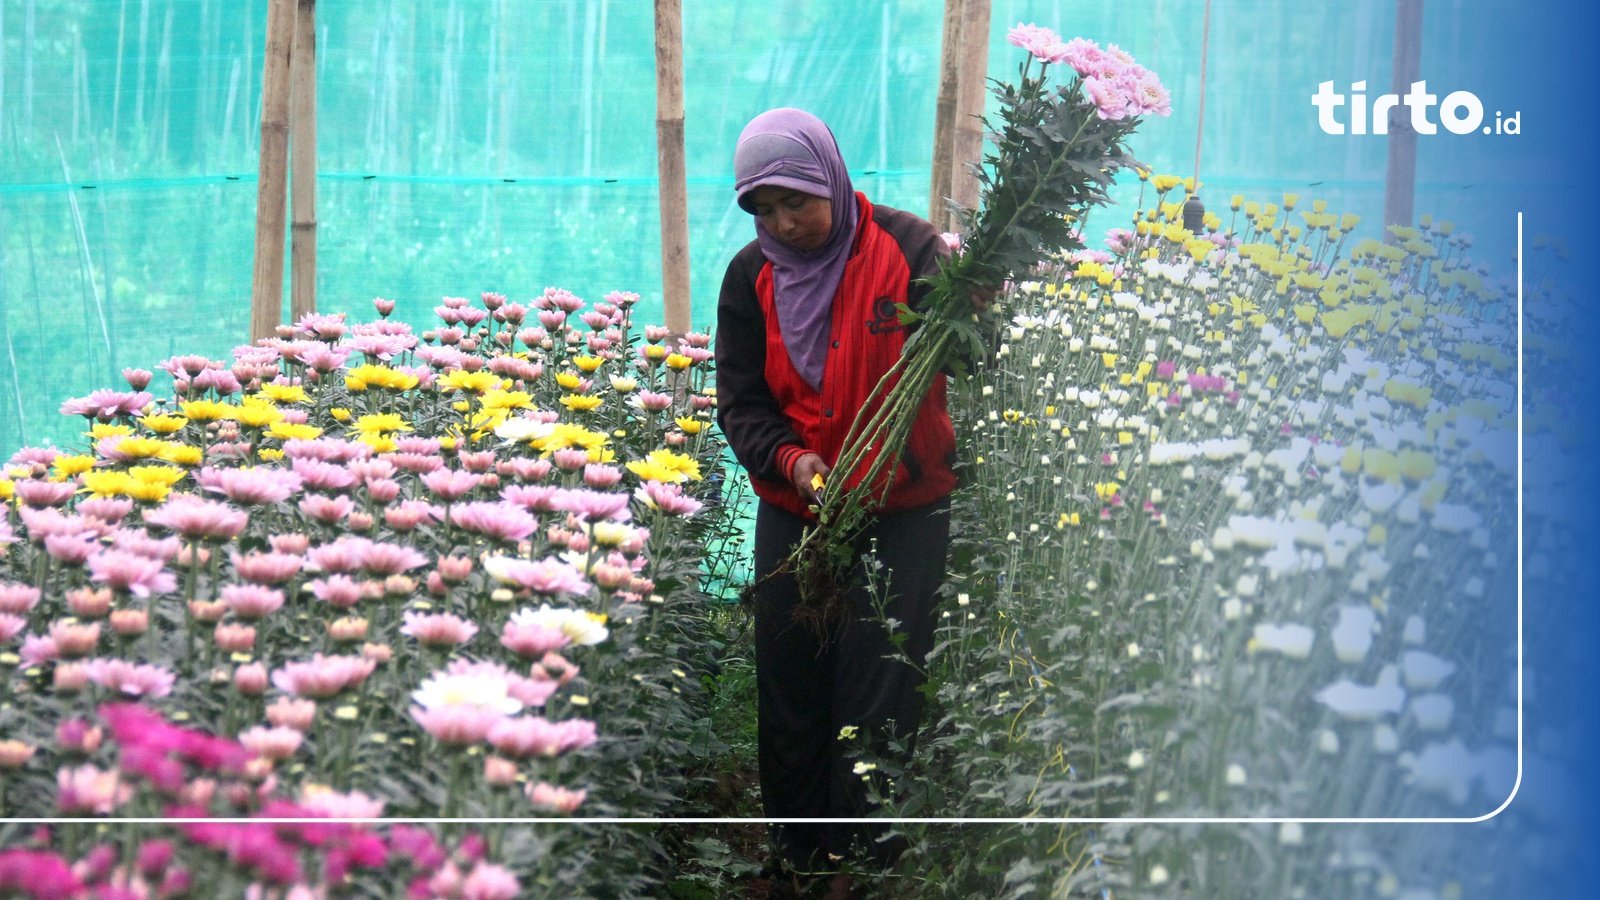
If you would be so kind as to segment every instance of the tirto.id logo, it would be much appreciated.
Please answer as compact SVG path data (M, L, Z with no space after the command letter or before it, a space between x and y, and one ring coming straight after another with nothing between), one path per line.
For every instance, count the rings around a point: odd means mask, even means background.
M1484 123L1485 111L1482 101L1470 91L1453 91L1442 98L1427 91L1427 81L1414 81L1405 95L1381 94L1367 102L1367 81L1353 82L1347 95L1334 91L1334 81L1322 81L1310 99L1318 111L1318 125L1325 134L1333 135L1388 134L1391 113L1401 104L1409 109L1410 127L1420 135L1436 135L1439 124L1452 134L1463 135L1474 133L1520 135L1520 111L1512 111L1508 116L1496 109L1492 126ZM1339 111L1348 104L1348 114L1342 122ZM1430 119L1430 111L1437 107L1438 123Z

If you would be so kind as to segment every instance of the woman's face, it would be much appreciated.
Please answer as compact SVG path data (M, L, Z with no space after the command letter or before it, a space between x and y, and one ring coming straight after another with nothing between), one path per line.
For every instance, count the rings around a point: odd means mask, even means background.
M754 214L770 234L789 246L806 251L816 250L826 243L832 225L831 202L827 199L780 186L766 185L753 190L750 195Z

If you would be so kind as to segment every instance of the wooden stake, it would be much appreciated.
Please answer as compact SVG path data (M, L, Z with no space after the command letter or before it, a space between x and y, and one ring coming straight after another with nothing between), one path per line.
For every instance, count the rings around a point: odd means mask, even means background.
M656 127L662 252L663 300L666 326L672 331L680 334L690 330L691 316L686 174L685 161L681 0L655 0L655 38L657 93L657 114Z
M960 62L954 123L955 137L952 164L952 197L963 207L971 209L978 205L980 190L978 179L969 171L969 166L982 163L983 127L981 119L985 105L990 16L991 7L990 0L964 0L961 21Z
M1389 112L1384 214L1384 224L1411 225L1413 220L1417 138L1410 121L1409 110L1397 106ZM1402 96L1408 92L1412 83L1419 80L1423 14L1423 0L1398 0L1396 7L1392 93Z
M272 336L282 317L282 309L289 94L290 82L290 56L294 33L295 0L269 0L262 84L262 108L255 258L253 272L250 339L252 343L264 337Z
M953 224L948 205L952 192L954 129L956 98L959 80L963 0L946 0L941 44L940 75L936 107L928 219L941 231L953 231Z
M292 223L291 230L291 321L298 322L302 316L316 311L317 249L316 189L317 185L315 10L316 0L298 0L294 42L290 59L292 96L290 114L290 127L292 171L291 186Z

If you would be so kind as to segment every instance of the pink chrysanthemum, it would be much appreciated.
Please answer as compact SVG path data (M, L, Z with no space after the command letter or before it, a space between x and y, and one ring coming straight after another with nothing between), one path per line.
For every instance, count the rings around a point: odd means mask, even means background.
M566 594L579 595L587 593L590 589L590 585L584 574L571 565L555 557L549 557L536 561L510 557L486 557L483 561L484 569L497 580L538 593L553 596Z
M291 470L302 479L303 488L313 490L335 492L347 490L356 483L356 478L344 465L319 459L302 457L291 459Z
M480 476L469 472L440 468L422 475L420 481L438 498L446 502L451 502L459 499L472 491L479 484Z
M396 575L424 565L429 561L427 556L411 547L373 541L369 541L361 551L360 558L360 567L369 574L383 576Z
M288 581L299 573L304 563L303 557L293 554L281 553L275 552L250 552L242 555L236 552L230 554L231 561L239 578L252 583L266 585L280 585Z
M464 900L514 900L521 895L520 882L509 868L479 860L462 884L460 897Z
M56 482L31 479L24 479L14 483L13 487L16 499L25 505L32 507L61 507L72 497L76 489L76 484L69 481Z
M243 468L227 468L205 467L195 473L196 482L206 490L226 496L235 503L246 505L263 505L282 502L301 488L301 479L292 472L283 469L263 467Z
M23 615L31 611L37 604L41 597L40 589L31 585L0 581L0 613Z
M490 729L487 739L499 752L511 757L524 758L539 756L552 757L588 746L597 738L594 722L581 719L552 722L536 715L503 719Z
M625 521L632 516L628 508L629 495L624 493L611 493L579 489L563 489L556 492L549 502L554 509L573 513L590 522L604 520Z
M702 503L684 494L682 487L677 484L651 481L647 481L633 493L648 507L660 510L668 515L686 517L698 512L702 507Z
M267 617L282 607L286 599L284 593L280 590L260 584L228 584L221 589L221 599L238 618L248 621L258 620Z
M145 391L123 392L108 390L97 390L84 397L70 399L62 404L59 412L63 415L75 415L107 421L119 416L129 416L139 412L153 401L153 396Z
M479 630L476 625L451 613L439 613L427 614L408 610L403 616L402 634L412 637L425 646L456 646L470 641Z
M452 523L466 530L505 542L514 543L524 540L538 528L538 521L518 505L508 502L473 502L452 506L449 511L449 518Z
M272 684L285 692L308 698L321 699L332 697L348 689L358 686L374 671L376 664L373 660L352 656L328 656L317 654L310 660L291 662L272 673Z
M166 571L164 562L138 554L116 549L107 549L87 559L91 580L142 598L175 590L176 580L172 573Z
M187 495L174 495L162 506L144 514L144 523L169 529L188 539L230 540L242 532L248 523L248 514L227 504Z
M27 620L21 616L10 613L0 612L0 645L7 644L27 628Z
M500 643L519 656L530 659L543 656L547 653L560 649L571 643L571 638L558 627L535 622L508 621L503 627Z
M240 733L238 737L239 742L255 756L277 762L287 759L293 755L304 740L304 733L286 726L256 726Z
M543 781L528 785L527 795L532 805L539 809L562 814L569 814L577 809L584 801L587 795L586 790L574 790L549 784Z
M298 507L306 516L315 521L325 524L335 524L344 520L356 509L355 502L347 495L330 496L322 494L310 494L300 500Z
M113 658L97 658L84 663L84 669L90 681L110 690L137 697L164 697L170 693L175 682L175 674L171 671L155 665L130 663L126 660Z
M116 771L104 771L90 764L73 768L64 767L57 772L57 807L62 813L107 815L131 799L134 788Z

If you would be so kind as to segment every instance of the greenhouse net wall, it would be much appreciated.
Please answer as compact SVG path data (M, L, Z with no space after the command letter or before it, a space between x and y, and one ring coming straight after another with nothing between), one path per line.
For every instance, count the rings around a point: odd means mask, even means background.
M592 300L615 288L642 293L641 321L661 320L652 4L637 0L443 0L427 3L323 3L317 11L319 310L367 315L374 295L397 300L399 317L421 325L442 296L495 290L523 300L554 284ZM248 334L266 0L3 0L0 20L0 455L26 444L78 442L81 424L56 414L62 400L120 384L119 370L190 352L221 358ZM731 197L731 145L746 120L770 106L803 106L832 124L858 188L880 202L926 214L943 8L937 0L810 0L798 3L688 0L683 15L693 325L710 328L724 263L754 232ZM1394 24L1393 3L1313 4L1223 0L1212 10L1200 166L1203 199L1222 213L1234 192L1270 202L1297 191L1376 221L1382 210L1384 141L1305 142L1303 126L1316 82L1359 72L1386 90ZM1003 40L1009 26L1028 21L1124 47L1160 75L1173 94L1173 116L1147 122L1131 146L1154 171L1194 175L1205 4L1167 0L1136 4L996 0L992 11L990 75L1012 74L1021 56ZM1494 197L1496 185L1430 180L1428 172L1449 171L1450 143L1435 142L1422 149L1417 210L1444 196ZM1463 38L1449 3L1430 5L1423 48L1432 73L1448 73ZM1090 220L1091 236L1132 216L1138 183L1125 173L1116 206ZM1477 59L1474 70L1492 76L1493 59ZM1499 220L1467 223L1485 231L1506 225Z

